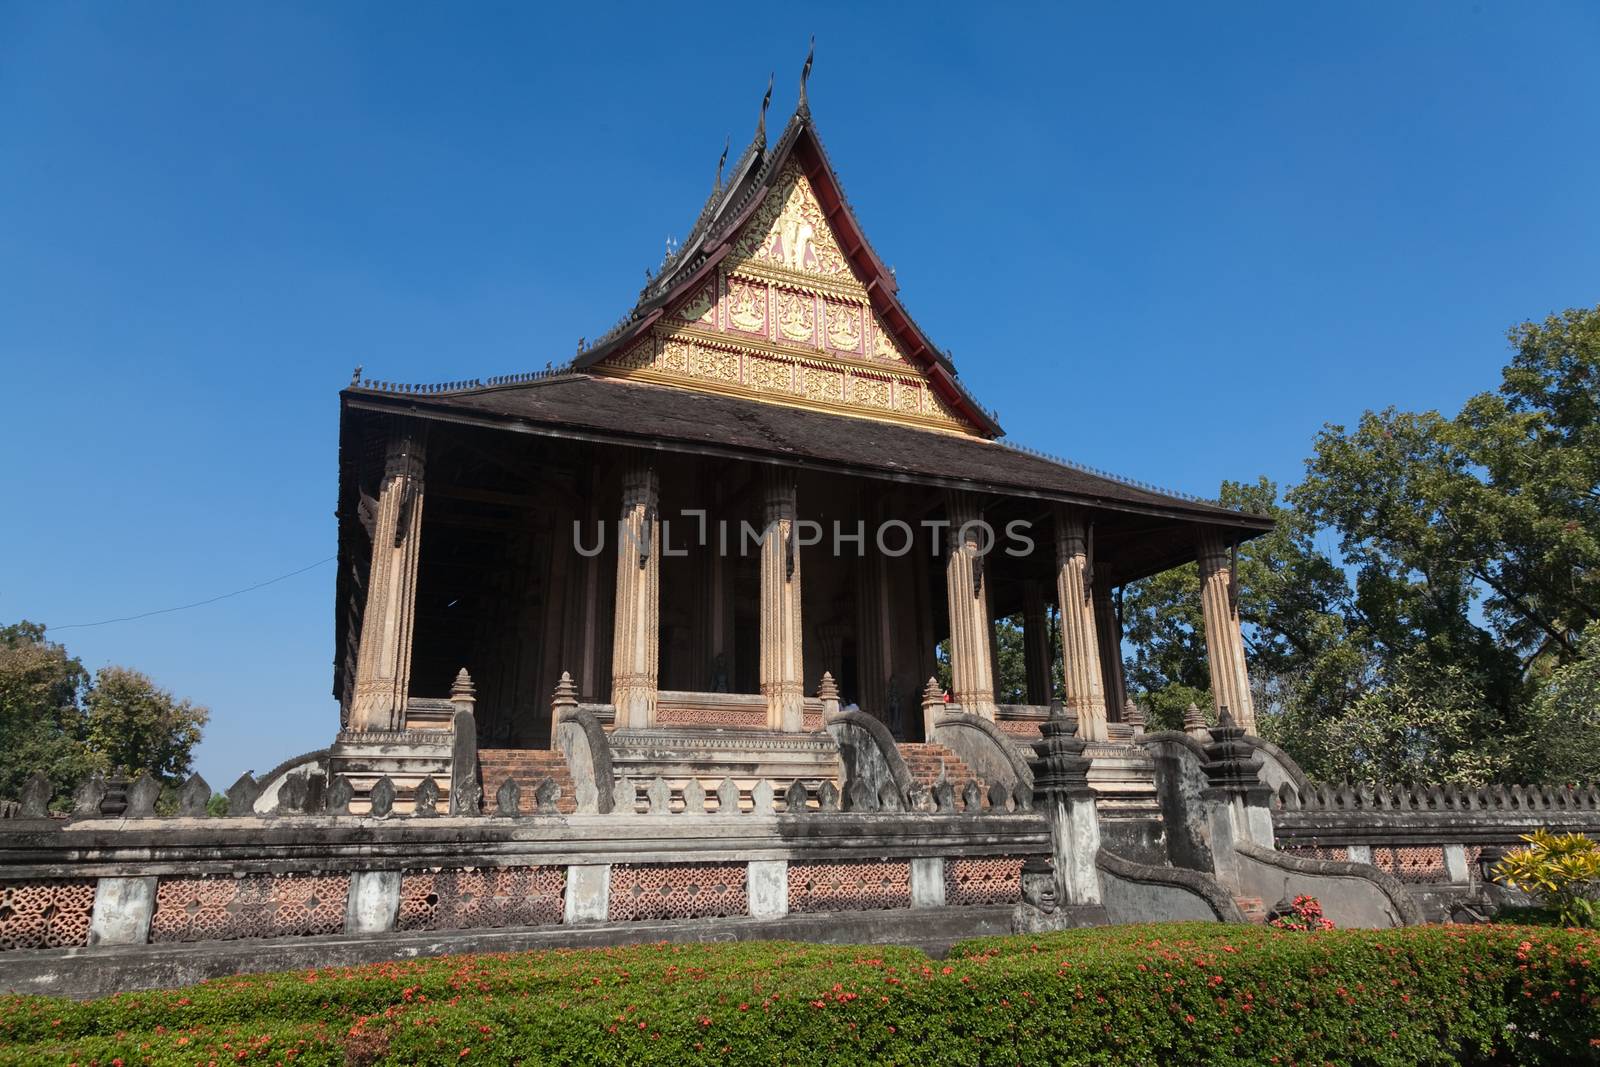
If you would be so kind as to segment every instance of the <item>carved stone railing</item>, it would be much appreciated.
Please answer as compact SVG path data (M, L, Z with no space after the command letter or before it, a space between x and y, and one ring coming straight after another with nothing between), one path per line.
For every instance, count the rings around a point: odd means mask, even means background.
M1395 878L1413 892L1430 920L1448 917L1453 902L1479 891L1479 860L1485 847L1517 846L1523 836L1540 829L1600 835L1600 787L1592 785L1554 787L1511 785L1473 787L1451 784L1310 783L1298 789L1286 783L1276 791L1272 816L1277 845L1283 852L1307 859L1369 863Z
M1021 861L1047 851L1048 830L1038 815L1014 809L1009 797L945 783L928 798L932 811L878 812L874 796L796 784L754 783L749 802L731 779L707 794L695 781L674 789L658 778L636 804L609 815L559 815L554 783L538 785L536 812L525 812L514 782L500 784L483 815L445 815L425 783L412 812L395 809L392 782L378 781L369 814L343 814L350 798L337 782L320 792L321 810L302 810L319 791L286 782L274 813L206 817L209 789L197 775L183 788L180 816L156 817L149 784L101 780L81 791L82 809L70 820L30 814L0 824L0 989L93 993L119 987L97 967L91 947L253 939L262 948L301 936L510 929L698 918L778 919L793 913L972 905L1011 906L1019 898ZM184 967L248 968L239 955L184 955ZM246 774L229 793L237 810L250 812L257 784ZM138 965L125 946L106 971Z
M1434 811L1518 813L1547 812L1600 812L1600 784L1556 786L1497 785L1477 787L1448 784L1436 785L1348 783L1311 783L1302 792L1286 785L1278 790L1274 806L1279 811Z

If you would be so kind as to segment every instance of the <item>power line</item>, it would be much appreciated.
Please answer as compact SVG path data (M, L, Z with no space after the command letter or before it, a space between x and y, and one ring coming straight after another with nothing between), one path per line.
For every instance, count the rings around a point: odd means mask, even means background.
M324 564L336 560L337 556L330 556L298 569L250 586L184 605L148 611L133 615L87 623L70 624L47 627L47 631L94 627L137 620L163 614L178 612L204 606L263 588L304 573Z

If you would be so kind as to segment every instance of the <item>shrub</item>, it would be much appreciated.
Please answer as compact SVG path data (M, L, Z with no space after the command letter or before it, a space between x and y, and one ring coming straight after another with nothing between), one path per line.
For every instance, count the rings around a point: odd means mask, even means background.
M1520 888L1535 895L1546 910L1554 912L1560 925L1591 928L1597 925L1596 889L1600 884L1600 845L1582 834L1556 834L1542 829L1521 837L1529 846L1509 852L1493 869L1495 878L1514 888Z
M941 963L911 949L809 946L783 943L639 946L621 949L471 956L221 979L183 990L121 995L87 1003L36 997L0 998L0 1062L17 1064L392 1063L902 1063L978 1064L1319 1063L1592 1063L1600 1035L1593 964L1600 951L1600 935L1584 931L1459 926L1295 934L1260 926L1172 924L1090 929L966 942Z
M1334 930L1334 923L1325 917L1319 901L1314 897L1302 894L1295 897L1286 909L1279 905L1280 910L1276 910L1268 919L1268 925L1277 929L1304 932Z

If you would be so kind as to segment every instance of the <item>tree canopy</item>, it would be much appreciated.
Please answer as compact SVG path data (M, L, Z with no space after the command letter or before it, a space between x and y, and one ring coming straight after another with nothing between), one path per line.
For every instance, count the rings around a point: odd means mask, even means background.
M1268 481L1222 484L1222 502L1275 517L1278 527L1239 550L1241 610L1261 732L1279 742L1313 774L1334 777L1549 781L1600 771L1600 727L1574 703L1594 669L1595 642L1584 636L1600 612L1600 308L1572 310L1509 331L1513 353L1497 391L1472 396L1457 414L1369 410L1353 429L1329 424L1316 437L1303 481L1284 492ZM1141 693L1152 721L1172 727L1189 701L1209 705L1197 581L1192 565L1130 586L1125 594L1130 686Z
M44 626L25 621L0 628L0 797L15 798L30 775L42 769L51 780L57 801L61 803L84 777L117 769L132 776L147 772L167 786L176 786L190 771L193 750L209 717L209 709L175 697L138 671L116 666L104 667L93 676L61 644L48 640Z

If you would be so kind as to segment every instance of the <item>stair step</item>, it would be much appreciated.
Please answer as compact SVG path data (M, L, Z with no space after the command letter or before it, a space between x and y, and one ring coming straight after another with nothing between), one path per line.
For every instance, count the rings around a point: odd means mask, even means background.
M920 784L930 788L937 783L941 776L958 787L968 780L979 781L980 789L984 785L975 773L952 751L942 745L927 743L902 743L898 747L910 773Z
M1267 910L1261 897L1234 897L1235 903L1243 914L1246 921L1252 923L1264 924L1267 919Z
M561 788L556 810L564 815L576 810L575 787L562 754L545 750L505 749L480 749L478 757L486 804L492 810L496 792L507 778L515 779L521 790L519 808L525 814L532 814L536 801L533 790L547 777Z

